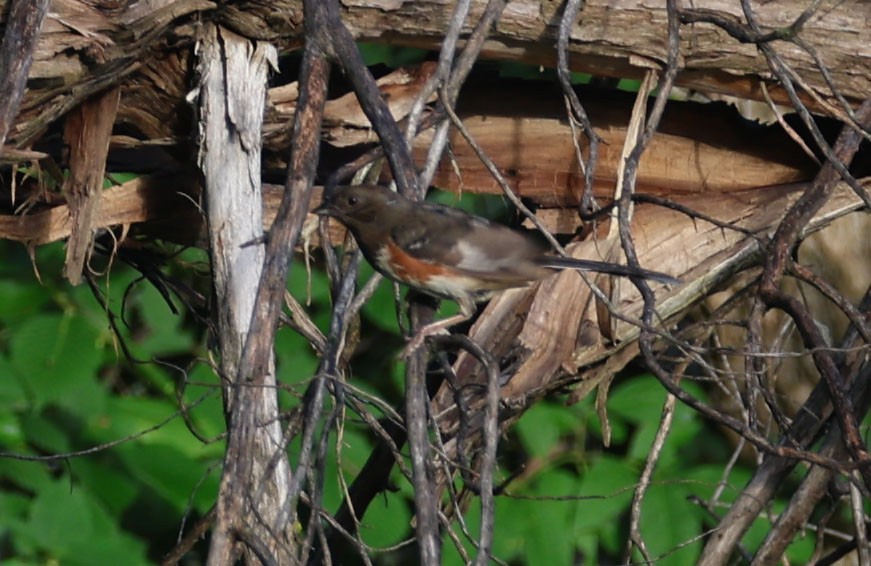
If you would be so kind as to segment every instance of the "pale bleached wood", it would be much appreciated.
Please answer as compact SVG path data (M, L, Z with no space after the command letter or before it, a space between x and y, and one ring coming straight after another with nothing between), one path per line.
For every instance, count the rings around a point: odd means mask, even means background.
M288 563L288 516L284 509L291 477L279 415L273 355L262 364L268 373L257 377L261 387L244 387L251 376L240 374L241 359L251 326L265 255L263 245L245 245L263 235L260 162L263 107L265 103L267 74L276 57L275 48L265 43L251 41L210 23L205 29L199 52L200 97L199 164L203 174L216 305L217 335L220 348L220 368L230 437L225 455L214 527L212 533L208 564L216 566L232 562L240 531L250 531L279 563Z

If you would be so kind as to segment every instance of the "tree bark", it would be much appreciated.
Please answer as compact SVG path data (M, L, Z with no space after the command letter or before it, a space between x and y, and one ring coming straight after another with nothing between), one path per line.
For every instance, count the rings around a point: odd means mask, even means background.
M243 532L249 548L263 548L277 563L288 563L287 542L290 538L283 503L287 498L291 475L278 413L278 404L273 355L269 354L264 364L268 374L257 376L258 386L239 375L240 361L254 311L255 290L259 284L264 260L264 248L250 243L263 235L260 159L260 150L263 108L265 102L267 69L275 57L273 47L261 42L253 42L209 23L204 30L198 69L201 76L201 111L200 166L203 172L213 274L217 305L216 314L229 437L208 564L220 565L233 563L238 540Z
M9 136L10 146L29 147L51 123L92 94L124 80L118 123L133 126L150 139L173 139L188 131L190 114L183 100L189 83L188 51L195 38L195 21L215 19L246 37L273 41L286 51L300 47L303 34L301 1L243 2L219 6L206 0L154 0L115 10L81 0L55 0L40 36L21 112ZM804 47L780 40L772 44L803 84L820 96L818 101L803 93L811 107L822 112L821 102L837 105L835 97L808 50L814 52L830 73L832 87L849 101L861 100L871 89L871 4L861 0L825 0L797 34ZM603 76L636 77L665 60L665 5L634 1L589 0L581 12L569 45L571 69ZM692 23L681 28L681 73L677 83L701 91L764 100L761 84L772 76L766 61L752 44L741 43L710 23ZM452 6L433 0L347 0L342 18L359 40L438 50ZM560 11L559 3L528 0L510 3L486 43L481 57L551 67L555 64L554 42ZM766 29L790 26L806 7L806 1L752 3L758 19ZM697 6L729 20L743 19L736 1L709 0ZM473 1L470 22L480 15L486 1ZM774 101L785 102L785 95L769 83ZM0 1L0 14L7 14L6 2Z

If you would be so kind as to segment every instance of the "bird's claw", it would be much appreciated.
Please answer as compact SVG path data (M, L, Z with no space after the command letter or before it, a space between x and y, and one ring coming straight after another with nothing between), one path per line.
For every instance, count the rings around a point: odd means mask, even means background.
M424 327L413 336L406 345L399 355L399 359L406 360L412 356L424 343L428 337L439 335L450 336L450 332L444 328L435 328L429 329Z

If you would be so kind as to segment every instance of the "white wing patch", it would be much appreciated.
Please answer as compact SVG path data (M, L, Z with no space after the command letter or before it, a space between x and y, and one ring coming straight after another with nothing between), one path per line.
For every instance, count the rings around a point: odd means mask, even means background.
M506 257L495 257L484 249L466 240L460 240L454 245L459 254L461 260L456 267L474 272L487 272L498 271L504 268L506 264Z

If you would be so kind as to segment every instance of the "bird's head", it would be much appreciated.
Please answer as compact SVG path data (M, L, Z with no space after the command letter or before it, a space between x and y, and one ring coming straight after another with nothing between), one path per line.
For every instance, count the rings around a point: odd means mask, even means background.
M350 228L355 228L379 222L389 210L404 202L403 197L385 187L373 185L360 185L337 187L325 194L321 205L313 211L318 215L334 217Z

